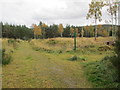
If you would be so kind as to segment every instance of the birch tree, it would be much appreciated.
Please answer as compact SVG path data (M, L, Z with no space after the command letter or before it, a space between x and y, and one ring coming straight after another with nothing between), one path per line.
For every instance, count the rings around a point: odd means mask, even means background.
M117 27L117 20L118 16L117 13L118 15L118 10L119 6L117 1L115 0L116 1L110 0L106 3L109 3L107 4L109 7L107 10L110 15L111 15L111 20L112 18L111 22L112 20L112 25L111 29L112 33L112 36L115 36L116 35ZM115 21L115 28L113 25Z
M63 34L62 36L64 30L63 29L63 25L61 24L59 24L58 29L59 32L62 38Z
M70 31L70 33L71 37L72 37L74 33L74 30L71 26Z
M97 37L97 21L102 21L102 17L101 19L102 13L101 11L102 9L105 5L103 2L92 1L90 5L89 3L89 10L86 17L87 19L92 18L94 19L95 25L95 41Z
M34 29L33 27L34 34L34 38L38 38L42 33L42 31L40 27L35 24L33 24Z

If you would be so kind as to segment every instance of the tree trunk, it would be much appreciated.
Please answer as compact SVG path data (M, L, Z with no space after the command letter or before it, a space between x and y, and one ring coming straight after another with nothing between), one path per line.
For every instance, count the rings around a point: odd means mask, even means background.
M76 30L74 30L74 49L76 52Z
M63 36L61 32L61 38Z
M112 31L111 29L112 33L112 36L114 36L113 24L113 14L112 16Z
M84 33L83 32L83 26L82 28L81 35L82 33L81 37L83 37Z
M97 20L95 16L95 41L97 38Z
M115 15L115 37L117 33L117 15Z

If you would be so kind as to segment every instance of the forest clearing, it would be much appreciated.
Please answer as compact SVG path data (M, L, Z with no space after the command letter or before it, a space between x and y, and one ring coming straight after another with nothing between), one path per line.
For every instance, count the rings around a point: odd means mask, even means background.
M120 23L120 19L119 15L120 11L120 0L67 0L0 0L0 3L2 14L0 14L0 76L0 89L6 89L12 88L17 89L28 88L50 88L54 89L61 88L93 88L103 88L101 89L111 88L120 89Z
M98 68L95 65L91 66L89 64L97 62L98 63L103 60L105 56L112 56L114 52L113 50L114 46L108 46L103 42L111 41L113 37L99 37L96 42L95 40L94 42L94 38L77 38L78 43L77 44L77 49L76 53L71 49L73 41L73 39L71 38L60 38L44 39L40 39L28 41L24 41L18 39L13 43L7 41L15 41L12 39L4 39L2 40L3 46L8 52L6 53L12 53L12 58L13 58L10 64L3 66L3 88L78 88L103 87L109 87L107 86L115 87L114 82L111 86L111 80L107 81L107 80L103 81L106 76L110 80L109 75L108 73L114 74L114 72L112 71L107 70L105 73L107 74L107 76L102 75L94 77L99 80L96 82L93 78L92 80L92 75L87 77L87 73L92 73L93 70L94 72L94 68ZM77 54L78 60L73 61L75 60L73 59L72 61L72 57ZM100 72L103 73L102 69L101 71L97 71L95 72L99 74ZM99 46L100 47L103 46L103 49L99 50ZM105 85L104 84L105 82L109 82ZM104 68L104 65L101 67ZM52 46L51 47L51 48L48 47ZM107 48L104 47L107 46ZM90 81L94 80L93 81L93 82ZM88 67L90 66L91 68ZM93 76L95 75L94 73Z

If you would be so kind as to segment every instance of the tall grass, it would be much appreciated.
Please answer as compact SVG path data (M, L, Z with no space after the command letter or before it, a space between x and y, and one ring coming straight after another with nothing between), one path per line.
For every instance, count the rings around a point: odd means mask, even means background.
M2 39L2 44L3 48L1 49L2 57L2 64L5 65L9 64L13 59L12 58L12 54L14 51L15 50L18 48L18 43L22 42L21 41L17 39L18 40L10 39Z
M54 38L50 39L42 39L36 40L34 39L30 41L32 42L30 42L32 46L36 48L38 50L44 50L46 51L49 50L47 51L60 52L58 51L63 52L67 52L72 51L74 47L73 48L74 44L73 46L74 42L74 39L72 38ZM95 48L96 48L102 45L106 45L106 43L104 42L110 41L113 39L110 37L105 38L101 37L100 37L96 40L98 41L94 41L94 38L77 38L77 50L82 51L83 51L82 49L86 50L84 49L86 48L91 50L89 51L92 51L94 47ZM87 49L86 51L88 51Z

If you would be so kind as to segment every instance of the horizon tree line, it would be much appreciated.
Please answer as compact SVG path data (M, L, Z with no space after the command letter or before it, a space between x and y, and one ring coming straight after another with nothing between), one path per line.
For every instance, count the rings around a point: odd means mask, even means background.
M23 39L32 39L34 38L39 39L37 38L44 39L48 38L63 37L67 37L71 38L74 37L74 32L76 29L76 36L79 37L94 37L95 33L95 28L94 28L95 26L94 25L80 26L74 26L66 25L66 27L62 27L64 26L61 24L59 25L55 24L51 25L47 25L44 23L40 21L40 23L38 25L34 24L32 24L32 28L29 28L24 25L15 25L7 24L9 23L3 24L1 21L2 30L2 34L3 38L13 38L18 39L16 38ZM98 29L97 34L99 36L108 37L106 36L111 36L112 31L111 33L110 31L111 25L97 25Z
M75 36L82 37L95 37L95 41L98 36L115 36L117 29L117 20L118 6L118 2L114 2L113 0L109 0L104 2L102 2L98 0L97 1L93 0L92 0L90 4L89 5L89 10L86 16L86 19L92 19L93 17L95 25L79 26L74 26L67 25L64 28L62 24L56 25L58 24L54 24L49 26L44 23L40 21L39 25L34 24L33 23L32 28L29 28L24 25L11 25L7 24L7 23L3 25L2 21L1 23L2 29L2 33L3 37L12 38L18 38L22 39L29 38L40 38L44 39L46 38L63 37L73 37L73 35L76 30L77 35ZM112 25L106 28L105 25L98 25L98 21L102 21L102 8L104 7L106 6L108 7L107 11L110 15L112 17L111 19ZM113 21L115 21L115 25L113 25Z

